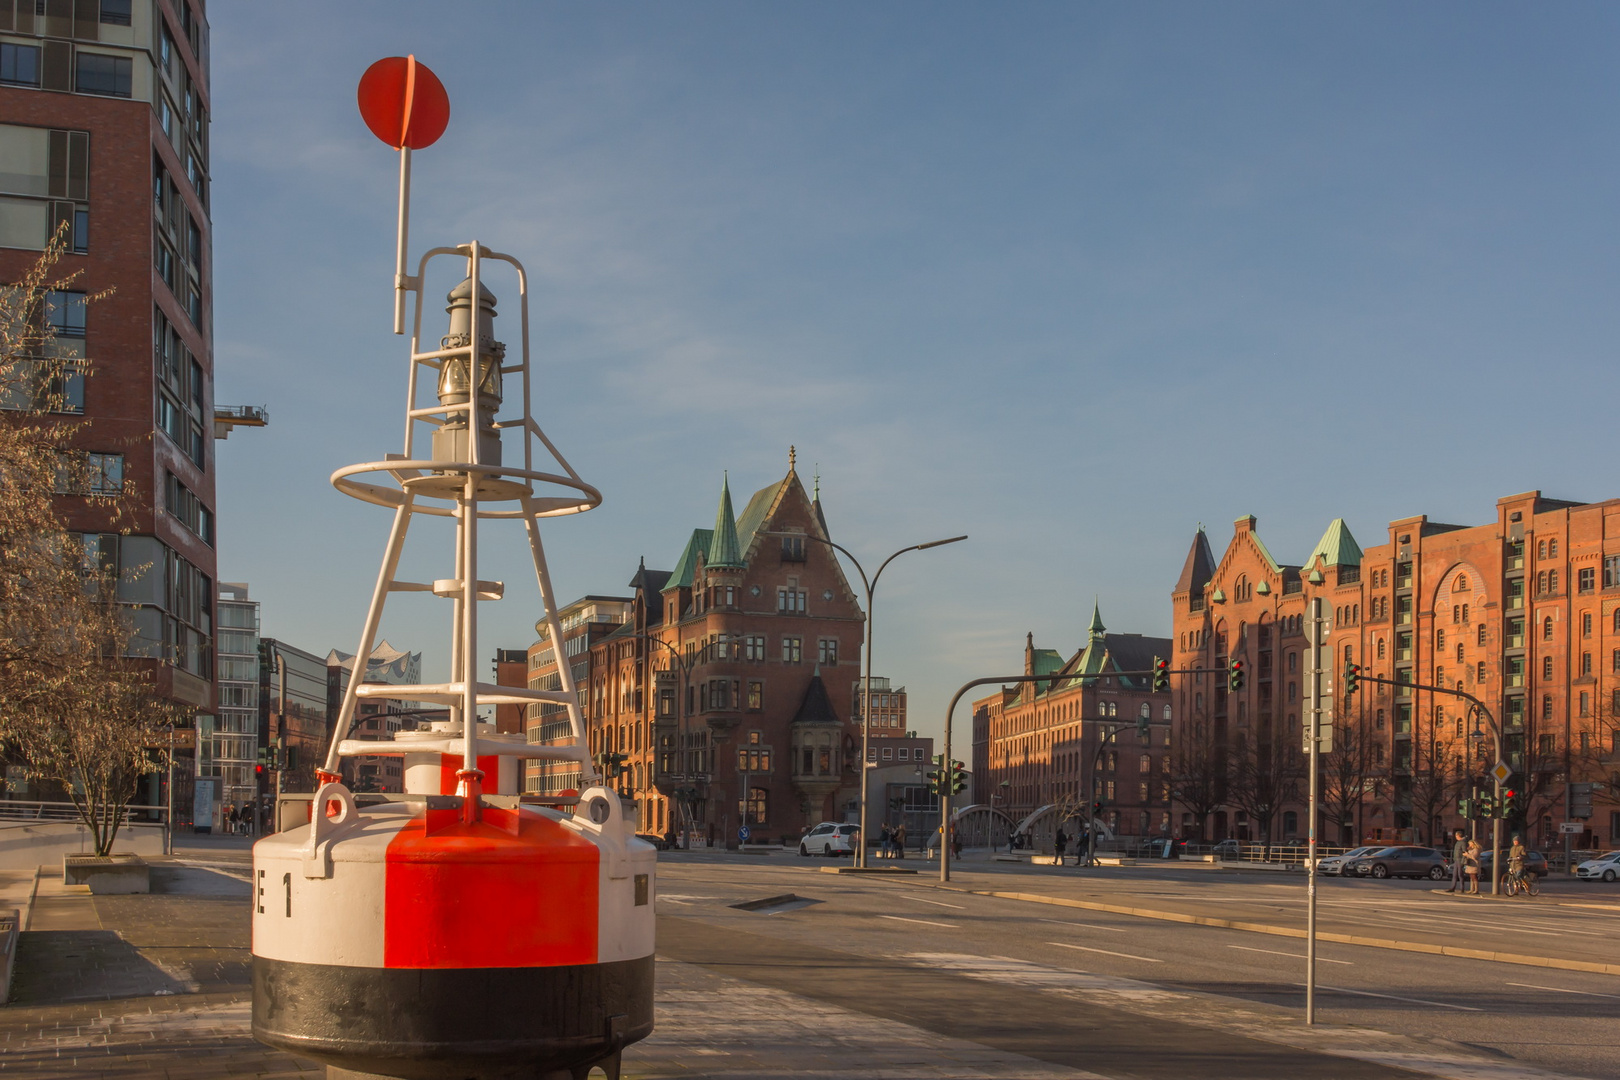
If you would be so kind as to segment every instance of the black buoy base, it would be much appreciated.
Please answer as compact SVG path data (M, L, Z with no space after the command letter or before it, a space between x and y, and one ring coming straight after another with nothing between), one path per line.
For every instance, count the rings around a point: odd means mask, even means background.
M466 1080L588 1080L593 1069L601 1068L608 1080L621 1080L621 1052L616 1051L606 1057L572 1069L556 1069L548 1066L540 1069L525 1069L520 1067L515 1071L481 1072ZM356 1071L335 1066L328 1065L326 1071L327 1080L400 1080L390 1074Z
M261 1043L326 1064L329 1077L353 1080L583 1080L597 1067L618 1080L622 1049L652 1033L654 961L649 957L598 964L524 968L432 969L384 969L305 964L253 957L253 1034Z

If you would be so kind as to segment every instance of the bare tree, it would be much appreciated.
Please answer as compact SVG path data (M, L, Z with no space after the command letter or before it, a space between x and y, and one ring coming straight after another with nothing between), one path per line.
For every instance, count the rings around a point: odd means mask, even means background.
M1333 751L1320 757L1320 792L1322 812L1336 827L1333 844L1344 843L1344 828L1350 827L1355 840L1359 810L1365 799L1382 785L1383 768L1374 762L1372 741L1366 737L1359 721L1341 716L1335 726Z
M57 499L94 495L106 528L116 528L122 511L121 479L94 473L91 457L64 449L81 424L68 414L71 387L87 368L84 359L57 341L52 327L67 279L51 278L62 249L60 233L20 283L0 288L0 741L33 779L54 783L64 791L93 835L97 854L109 854L140 776L157 767L153 752L161 728L177 717L172 706L157 694L147 665L126 656L132 633L117 598L118 572L68 531L58 513Z
M1298 747L1285 745L1286 739L1268 719L1256 723L1252 739L1240 730L1233 740L1228 801L1246 812L1260 833L1263 857L1268 857L1273 837L1273 824L1286 805L1298 803L1301 780L1306 772Z
M1463 774L1462 763L1447 741L1442 742L1440 729L1433 720L1425 722L1420 715L1414 722L1415 729L1411 745L1412 752L1410 797L1414 823L1421 827L1423 842L1435 843L1440 840L1440 822L1449 806L1468 782Z
M1184 726L1181 737L1176 740L1171 763L1172 796L1196 819L1199 842L1208 841L1207 823L1210 816L1225 803L1227 792L1227 757L1224 746L1217 745L1204 722L1193 722Z

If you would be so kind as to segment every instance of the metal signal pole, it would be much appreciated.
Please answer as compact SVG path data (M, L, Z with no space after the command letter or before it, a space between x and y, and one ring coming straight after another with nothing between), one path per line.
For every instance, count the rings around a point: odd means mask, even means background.
M1306 746L1308 754L1309 782L1307 876L1306 998L1305 1021L1307 1025L1315 1025L1317 901L1317 868L1320 736L1326 695L1323 694L1324 650L1328 629L1323 614L1323 599L1311 598L1308 619L1310 653L1307 710Z

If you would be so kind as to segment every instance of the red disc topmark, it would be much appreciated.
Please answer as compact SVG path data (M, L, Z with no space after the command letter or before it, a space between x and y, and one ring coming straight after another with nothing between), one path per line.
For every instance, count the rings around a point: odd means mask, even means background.
M448 96L443 85L433 72L413 56L391 57L377 61L366 70L358 86L358 105L366 125L379 139L394 148L423 149L438 140L447 127L450 111Z

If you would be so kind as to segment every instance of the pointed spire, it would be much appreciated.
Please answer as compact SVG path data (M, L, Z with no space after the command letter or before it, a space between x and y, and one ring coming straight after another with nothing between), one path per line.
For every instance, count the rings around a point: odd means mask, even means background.
M789 473L796 472L796 447L790 444L789 453Z
M823 509L819 500L819 465L817 465L814 477L814 495L811 505L824 536L830 538L830 530L828 529Z
M704 560L707 568L729 568L738 569L744 567L729 488L729 478L727 474L723 479L722 495L710 544Z
M1094 611L1088 629L1088 639L1095 641L1104 636L1106 629L1100 617L1100 605L1098 600L1094 595Z
M1201 522L1187 556L1184 566L1175 588L1175 593L1188 593L1194 595L1201 595L1205 587L1214 575L1215 563Z
M1322 555L1324 566L1360 565L1363 558L1363 552L1351 534L1343 518L1336 518L1330 524L1306 561L1305 567L1314 567L1317 557Z

